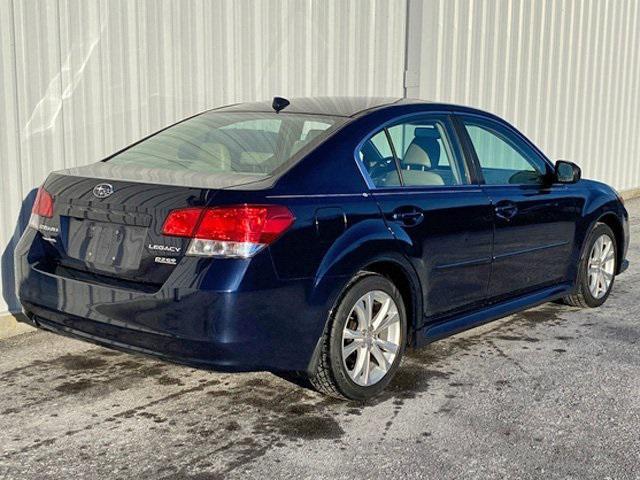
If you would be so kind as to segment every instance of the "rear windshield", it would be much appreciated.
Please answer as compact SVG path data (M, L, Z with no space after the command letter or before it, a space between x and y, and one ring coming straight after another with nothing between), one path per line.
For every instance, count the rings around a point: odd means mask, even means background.
M307 144L319 143L339 121L339 118L322 116L267 113L233 112L209 112L192 118L164 130L112 157L107 161L111 164L207 173L249 173L269 175L288 161Z

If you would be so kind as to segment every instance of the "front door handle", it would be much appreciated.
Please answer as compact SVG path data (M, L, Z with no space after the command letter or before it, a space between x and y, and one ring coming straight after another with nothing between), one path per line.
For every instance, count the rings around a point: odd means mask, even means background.
M496 216L506 221L510 221L518 212L517 205L509 201L502 201L495 206L495 210Z
M405 210L399 209L394 211L392 215L392 220L402 224L405 226L415 226L421 223L424 218L424 214L421 210L415 209Z

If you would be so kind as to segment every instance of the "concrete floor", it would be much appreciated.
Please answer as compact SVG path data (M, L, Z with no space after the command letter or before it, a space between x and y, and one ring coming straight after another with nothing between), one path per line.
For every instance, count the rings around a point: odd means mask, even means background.
M551 303L440 342L409 355L388 392L369 405L348 404L328 399L269 374L218 374L170 365L146 358L122 354L42 332L28 333L0 342L0 479L63 478L170 478L174 479L265 478L595 478L640 479L640 201L627 203L633 214L631 269L617 279L612 296L603 308L583 311Z

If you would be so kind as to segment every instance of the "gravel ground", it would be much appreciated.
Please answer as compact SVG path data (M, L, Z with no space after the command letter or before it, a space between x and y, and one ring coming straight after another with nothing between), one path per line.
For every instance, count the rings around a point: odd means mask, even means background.
M631 268L617 280L607 305L595 310L580 310L556 304L547 304L439 342L408 356L388 392L369 404L351 404L328 399L269 374L219 374L166 364L147 358L123 354L43 332L28 333L0 342L0 479L93 478L215 479L222 478L452 478L640 478L640 201L628 202L632 217Z

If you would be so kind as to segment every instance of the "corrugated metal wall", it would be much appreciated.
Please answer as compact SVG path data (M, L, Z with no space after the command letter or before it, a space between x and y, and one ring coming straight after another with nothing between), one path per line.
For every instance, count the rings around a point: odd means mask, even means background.
M568 159L580 164L586 177L604 181L621 190L640 188L640 35L638 31L640 16L640 2L636 0L503 0L437 0L422 2L410 0L410 17L418 17L421 21L410 21L409 34L408 95L470 105L491 111L509 120L554 159Z
M13 292L12 251L19 235L19 213L23 199L53 170L92 162L159 128L198 111L233 102L270 98L276 94L288 96L319 95L403 95L406 0L344 1L303 1L121 0L0 0L0 179L0 249L2 253L2 292L0 311L19 308Z
M409 16L405 0L231 1L185 0L0 0L0 239L3 299L0 310L18 307L13 294L12 250L19 233L19 214L23 200L50 170L92 162L148 133L198 111L226 103L286 95L403 95L405 59L407 95L474 105L504 116L542 147L550 157L571 159L583 165L586 176L603 180L623 190L640 187L640 66L639 2L635 0L409 0Z

